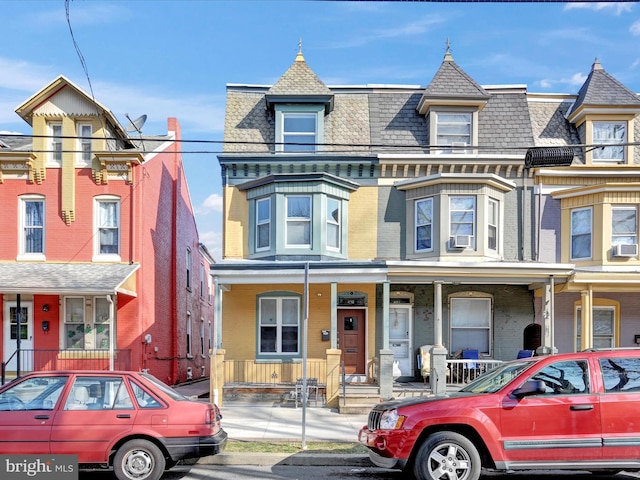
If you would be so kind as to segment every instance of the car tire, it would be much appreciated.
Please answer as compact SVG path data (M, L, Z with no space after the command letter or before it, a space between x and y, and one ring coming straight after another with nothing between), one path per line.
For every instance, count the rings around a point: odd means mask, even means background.
M159 480L163 474L165 469L165 459L159 447L150 441L142 439L135 439L127 442L120 447L115 454L113 468L116 476L118 480Z
M413 472L416 480L478 480L481 472L481 460L477 449L469 439L457 433L451 432L438 432L429 436L420 447L413 462Z

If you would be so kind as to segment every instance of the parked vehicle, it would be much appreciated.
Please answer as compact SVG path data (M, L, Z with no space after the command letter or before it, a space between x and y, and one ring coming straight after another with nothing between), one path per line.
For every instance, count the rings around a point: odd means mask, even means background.
M370 449L372 462L388 468L401 468L419 480L477 480L483 469L500 471L545 469L578 470L613 473L640 470L640 349L595 350L576 353L520 359L505 363L483 374L458 392L439 397L427 396L385 402L375 406L369 414L368 424L359 431L359 440Z
M178 461L216 454L222 451L226 445L227 435L220 425L221 414L217 406L210 403L190 400L149 374L125 371L55 371L29 373L0 388L0 454L77 454L80 469L111 468L119 480L158 480L166 469L175 465Z

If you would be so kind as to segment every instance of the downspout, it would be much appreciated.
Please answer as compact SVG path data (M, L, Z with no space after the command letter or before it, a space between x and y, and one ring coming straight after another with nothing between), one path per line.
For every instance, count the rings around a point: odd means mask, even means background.
M111 295L106 295L106 299L109 304L109 315L111 327L109 329L109 370L114 372L115 368L114 362L115 350L115 339L117 338L115 332L115 327L116 323L114 313L114 303L113 299Z
M523 170L523 179L522 202L522 214L521 227L522 231L521 254L521 260L525 262L525 254L526 216L526 207L527 185L527 178L529 171L528 167Z

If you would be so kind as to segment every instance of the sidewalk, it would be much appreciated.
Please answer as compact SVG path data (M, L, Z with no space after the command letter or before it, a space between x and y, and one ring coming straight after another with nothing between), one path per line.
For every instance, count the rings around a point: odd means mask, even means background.
M295 408L294 403L266 402L255 403L237 402L225 402L221 409L222 416L221 425L228 434L230 440L247 441L277 441L302 442L303 432L303 407ZM372 466L367 455L317 454L310 453L284 454L223 453L214 456L201 458L199 464L232 465L271 465L276 464L299 465L339 465ZM304 428L305 443L325 441L338 442L357 442L359 429L367 423L368 414L353 415L339 414L336 410L325 407L308 406L305 411ZM199 396L208 390L208 382L195 382L173 387L185 396Z

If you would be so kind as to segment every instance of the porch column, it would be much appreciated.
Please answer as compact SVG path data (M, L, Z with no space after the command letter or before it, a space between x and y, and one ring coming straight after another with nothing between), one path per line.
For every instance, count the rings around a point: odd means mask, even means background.
M434 345L431 351L431 370L429 378L432 393L436 395L442 395L446 394L446 374L447 368L446 359L448 351L443 345L443 330L442 307L442 282L434 282Z
M326 388L325 395L327 407L335 408L339 406L340 377L341 371L340 365L341 361L341 350L331 348L326 350L326 363L327 367L326 378Z
M389 349L389 327L390 293L390 282L383 282L383 289L382 336L382 347L379 353L379 367L378 378L380 393L380 397L384 399L390 399L393 395L393 351Z
M337 296L337 283L333 282L330 285L330 340L330 349L334 350L338 348L337 341L338 326L337 321Z
M216 348L222 348L222 288L219 283L217 277L214 277L214 323L213 334L214 336L213 341L214 353Z
M210 397L211 401L221 407L223 403L224 371L225 349L212 349L210 352L210 377L209 381L210 385Z
M580 349L583 350L588 349L593 347L593 328L592 305L592 289L590 285L588 290L581 291L581 342Z
M554 289L553 277L551 277L549 283L545 284L542 290L542 324L543 328L542 337L542 345L537 349L536 353L540 355L547 355L555 353L554 340L554 295L555 294Z

